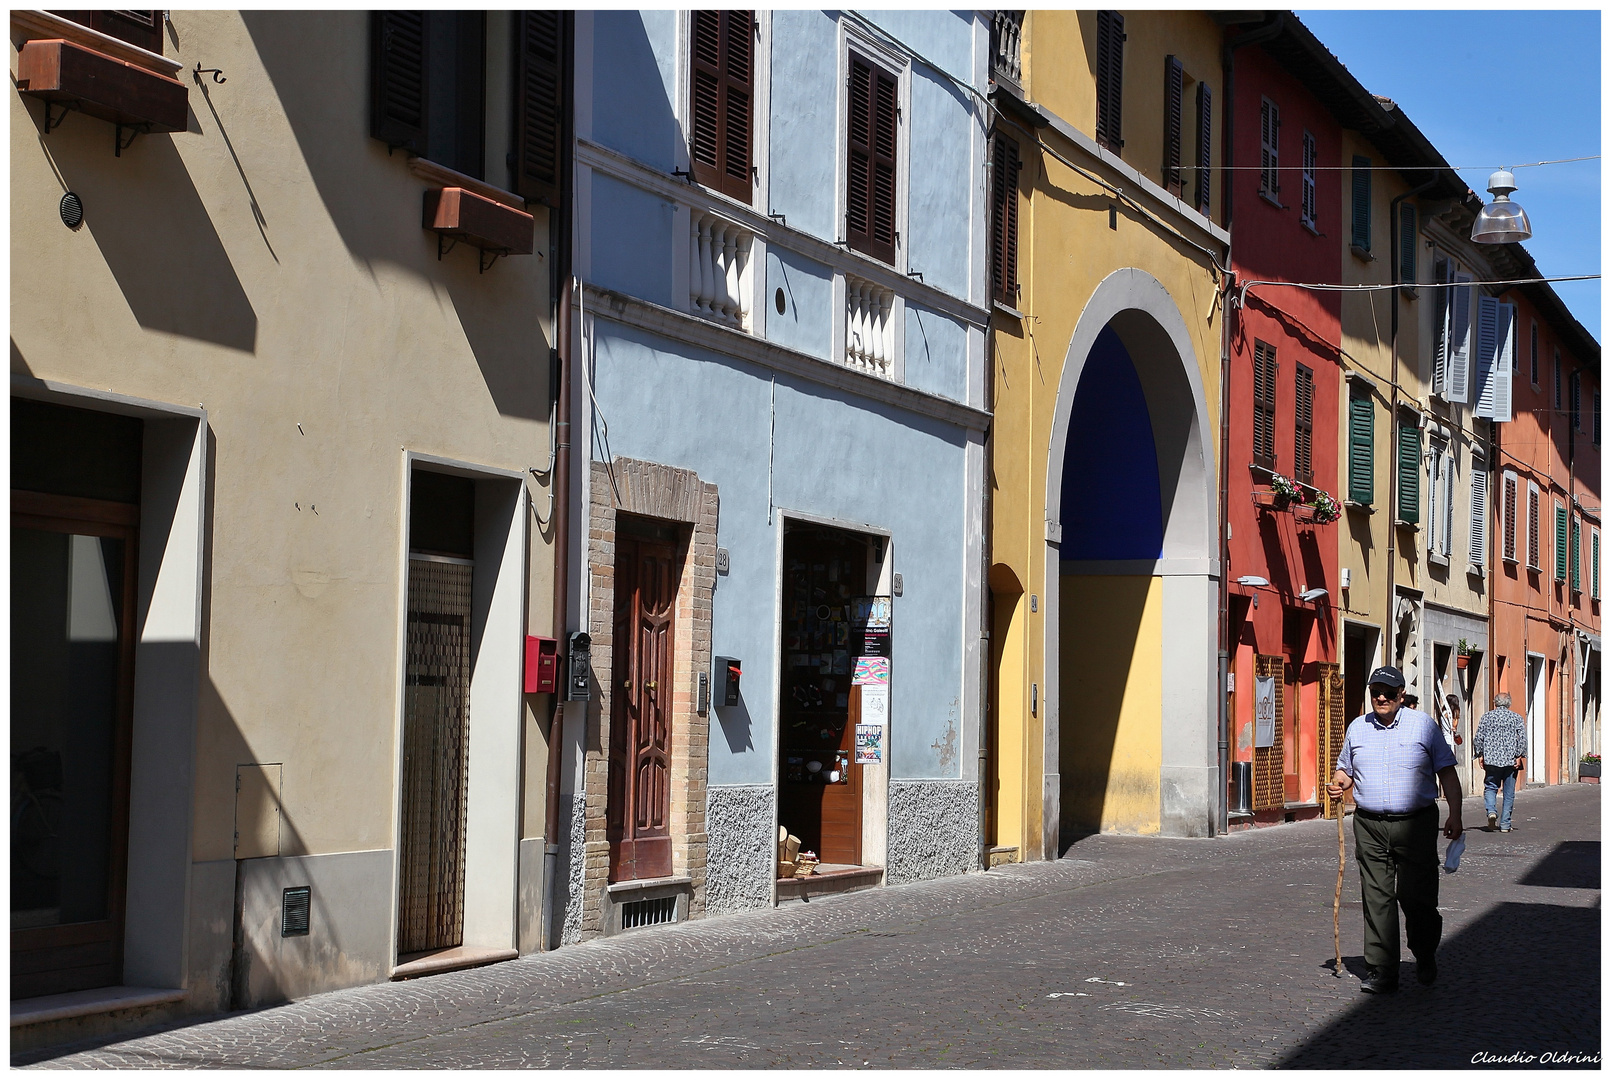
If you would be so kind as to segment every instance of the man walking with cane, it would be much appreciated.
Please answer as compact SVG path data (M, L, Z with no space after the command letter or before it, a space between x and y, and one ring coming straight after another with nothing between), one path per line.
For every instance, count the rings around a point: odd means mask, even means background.
M1402 706L1406 680L1397 668L1380 667L1369 678L1370 711L1349 725L1328 792L1334 799L1353 789L1355 802L1354 827L1364 915L1364 951L1368 972L1360 989L1369 994L1397 991L1400 948L1398 909L1403 909L1409 947L1416 960L1417 981L1429 987L1437 979L1436 952L1441 938L1442 918L1438 911L1437 797L1440 783L1449 813L1441 833L1452 841L1462 835L1461 788L1456 761L1435 720L1425 714Z

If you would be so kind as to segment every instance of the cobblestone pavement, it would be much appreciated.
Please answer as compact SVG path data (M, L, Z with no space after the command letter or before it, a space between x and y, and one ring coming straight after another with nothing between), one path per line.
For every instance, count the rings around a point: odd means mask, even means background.
M1580 785L1518 792L1513 833L1473 831L1461 871L1441 879L1445 927L1438 985L1418 987L1407 951L1399 994L1375 998L1359 994L1357 976L1334 977L1331 911L1336 865L1335 825L1319 821L1196 841L1096 836L1078 841L1062 859L636 932L473 971L358 988L108 1043L13 1057L48 1067L877 1067L1468 1067L1476 1054L1600 1053L1599 787ZM1344 966L1362 973L1360 910L1350 828L1342 923ZM1481 799L1469 799L1464 820L1482 822Z

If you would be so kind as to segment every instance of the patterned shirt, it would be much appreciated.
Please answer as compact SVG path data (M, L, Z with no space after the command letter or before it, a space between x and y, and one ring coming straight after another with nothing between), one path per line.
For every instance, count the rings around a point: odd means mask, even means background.
M1436 773L1457 763L1435 720L1421 711L1400 707L1392 724L1383 724L1372 711L1350 723L1335 767L1353 779L1356 804L1367 811L1395 814L1412 813L1436 802L1438 795Z
M1495 708L1481 716L1473 742L1473 755L1482 758L1486 766L1503 767L1514 765L1516 759L1526 757L1528 750L1527 732L1524 718L1508 708Z

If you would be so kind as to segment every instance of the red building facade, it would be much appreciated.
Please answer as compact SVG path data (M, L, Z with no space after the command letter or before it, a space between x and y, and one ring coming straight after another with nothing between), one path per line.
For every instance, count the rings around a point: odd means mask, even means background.
M1340 125L1307 85L1259 44L1235 50L1226 219L1231 222L1233 271L1241 298L1229 317L1226 469L1228 713L1232 827L1303 819L1324 813L1323 786L1342 709L1334 605L1338 594L1338 416L1342 380L1339 294L1256 282L1338 282L1342 190Z

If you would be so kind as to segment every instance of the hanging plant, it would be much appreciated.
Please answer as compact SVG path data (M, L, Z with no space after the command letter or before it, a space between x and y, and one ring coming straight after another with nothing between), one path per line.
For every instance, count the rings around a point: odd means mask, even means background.
M1302 502L1302 493L1294 481L1277 472L1272 472L1270 476L1270 487L1274 497L1274 508L1282 511L1292 504Z
M1328 493L1318 489L1310 503L1313 509L1314 519L1318 524L1327 524L1337 521L1341 516L1342 508L1339 502Z

